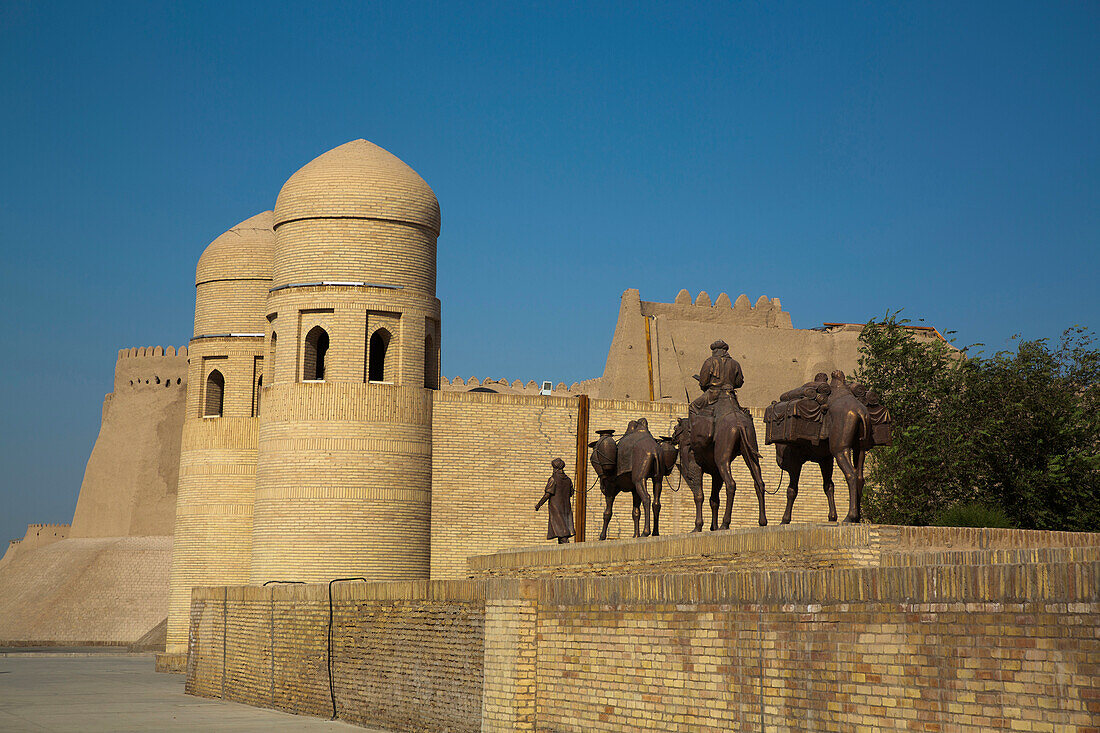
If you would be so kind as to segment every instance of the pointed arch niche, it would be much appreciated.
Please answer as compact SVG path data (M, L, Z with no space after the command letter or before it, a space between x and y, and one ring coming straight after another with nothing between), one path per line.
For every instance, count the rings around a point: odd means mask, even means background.
M325 381L326 359L330 341L328 332L320 326L315 326L306 333L303 354L303 381Z
M392 337L390 331L385 328L378 328L370 335L368 353L368 381L374 383L394 383L394 374L395 358L390 352Z
M225 380L221 371L214 369L208 375L206 379L203 406L203 417L221 417L223 413L224 401Z

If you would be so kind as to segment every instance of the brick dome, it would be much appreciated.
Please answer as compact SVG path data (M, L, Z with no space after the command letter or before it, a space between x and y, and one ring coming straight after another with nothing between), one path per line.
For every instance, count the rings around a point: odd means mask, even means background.
M196 267L196 291L195 336L228 333L264 333L266 299L271 285L275 246L272 211L265 211L241 222L214 240L203 252Z
M275 207L274 224L276 228L288 222L306 219L358 218L393 221L425 227L438 237L440 230L440 212L437 200L431 188L412 168L391 153L368 141L360 139L346 143L319 156L292 175L280 190Z
M241 222L218 237L205 249L198 262L196 269L196 285L216 280L271 279L275 243L273 229L273 212L265 211Z

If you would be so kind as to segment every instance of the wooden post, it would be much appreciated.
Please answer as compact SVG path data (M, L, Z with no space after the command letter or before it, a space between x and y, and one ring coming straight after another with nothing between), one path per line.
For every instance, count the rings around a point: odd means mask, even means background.
M583 394L578 396L577 445L576 455L574 520L575 524L575 542L585 542L586 518L586 502L588 451L589 419L589 397Z
M654 401L655 397L653 366L653 359L651 339L651 333L650 318L646 315L645 320L646 348L648 377L649 401Z

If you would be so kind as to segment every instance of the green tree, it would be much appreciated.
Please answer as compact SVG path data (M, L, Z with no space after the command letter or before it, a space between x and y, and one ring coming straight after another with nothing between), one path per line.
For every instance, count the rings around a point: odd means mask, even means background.
M966 353L943 341L921 339L897 313L888 313L884 319L870 322L863 332L858 380L879 391L894 420L894 445L872 451L864 509L871 521L906 524L932 524L956 507L982 505L1004 513L1014 525L1023 528L1100 530L1100 356L1091 333L1079 326L1066 331L1058 345L1052 348L1047 340L1020 341L1015 351L1000 352L988 358Z

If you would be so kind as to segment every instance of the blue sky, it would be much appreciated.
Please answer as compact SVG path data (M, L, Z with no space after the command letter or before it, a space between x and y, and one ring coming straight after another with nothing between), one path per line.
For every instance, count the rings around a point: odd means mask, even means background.
M8 0L0 5L0 289L6 327L0 364L0 540L22 535L26 522L69 522L119 347L186 343L192 325L194 264L207 243L237 222L272 206L280 186L298 167L335 145L363 136L414 166L435 190L443 211L438 293L444 308L443 374L571 381L601 375L621 291L636 286L647 300L671 301L680 288L781 298L796 327L865 319L898 308L968 342L1004 348L1013 334L1051 338L1072 324L1100 324L1100 3L482 3L55 3Z

